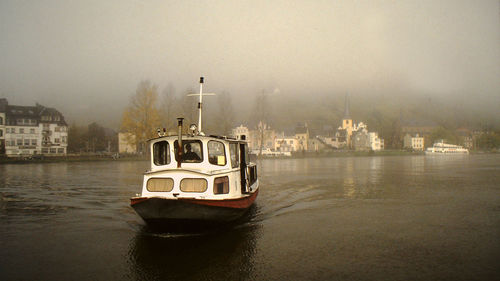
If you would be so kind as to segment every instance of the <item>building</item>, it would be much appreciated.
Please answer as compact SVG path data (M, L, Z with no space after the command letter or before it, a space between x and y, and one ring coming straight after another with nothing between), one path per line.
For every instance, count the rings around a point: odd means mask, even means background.
M297 139L293 136L285 136L283 132L282 134L276 137L275 143L274 150L278 152L293 152L297 151L298 143Z
M346 94L345 101L344 116L342 120L342 126L338 129L343 131L339 136L343 137L347 147L352 147L352 135L354 130L354 126L353 121L350 115L349 104L349 96L350 95Z
M384 139L379 138L378 133L376 132L369 132L369 139L370 147L372 151L379 151L384 149Z
M405 134L410 134L411 136L418 135L424 138L425 143L430 143L430 135L439 127L438 124L430 120L416 119L408 119L400 121L401 128L401 132L400 139L404 138ZM403 146L404 148L404 143Z
M298 125L295 129L295 139L296 139L298 143L297 144L296 151L308 151L309 135L309 131L307 125L307 124L302 125Z
M248 139L249 137L249 129L246 127L242 125L241 125L233 129L232 130L232 136L236 137L238 139Z
M362 128L364 129L357 130L353 136L352 141L352 147L357 151L367 151L371 150L370 139L369 133L368 132L366 128Z
M248 134L247 137L249 150L256 154L260 154L262 150L270 151L274 150L276 137L276 132L268 125L261 121L254 130L248 130ZM246 131L244 127L241 126L232 131L235 136L239 134L244 135Z
M417 134L413 137L408 133L407 133L404 138L403 141L403 146L405 149L409 149L417 151L423 151L425 147L425 144L424 137L423 137L418 134Z
M62 114L56 109L43 106L39 104L35 106L25 106L9 105L7 99L0 99L0 116L1 120L0 131L1 131L0 152L9 157L22 157L36 155L58 156L62 155L66 155L68 140L67 125Z
M474 141L473 133L472 131L466 128L458 128L456 131L456 133L459 137L460 138L460 142L465 148L469 149L473 149L475 140Z

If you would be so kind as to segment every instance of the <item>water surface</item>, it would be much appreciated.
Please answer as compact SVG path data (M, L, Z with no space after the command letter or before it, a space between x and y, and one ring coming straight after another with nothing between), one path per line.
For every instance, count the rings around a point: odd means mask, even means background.
M140 191L143 171L147 169L147 162L96 162L8 165L0 165L0 280L500 280L500 155L469 155L454 157L410 156L319 158L262 160L258 162L261 191L255 205L241 221L228 226L185 233L171 232L167 229L153 229L145 225L129 206L129 198Z

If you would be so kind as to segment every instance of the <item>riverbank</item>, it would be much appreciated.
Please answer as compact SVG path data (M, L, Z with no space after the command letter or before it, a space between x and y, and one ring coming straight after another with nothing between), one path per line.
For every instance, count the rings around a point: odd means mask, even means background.
M263 156L251 155L254 157L260 159L284 159L299 158L322 157L358 157L381 156L396 156L419 155L425 155L424 151L418 151L396 150L368 151L360 151L345 150L341 151L332 151L310 152L296 152L289 156L273 156L261 155ZM493 154L500 153L499 151L485 151L471 150L469 154Z
M0 164L19 164L42 163L73 162L106 161L143 161L147 160L147 156L137 155L119 155L119 156L108 154L95 154L89 155L72 154L64 156L39 156L16 158L0 157ZM359 157L382 156L396 156L419 155L425 155L423 151L388 150L378 151L352 151L346 150L344 151L333 151L311 152L300 152L292 153L292 156L259 156L251 154L252 159L291 159L300 158L323 157ZM469 154L495 154L500 152L496 151L473 151Z
M74 155L58 156L48 156L28 157L16 158L0 157L0 164L19 164L42 163L46 163L69 162L78 162L101 161L142 161L147 160L147 157L140 155L120 155L120 156L104 154L100 155L78 155Z

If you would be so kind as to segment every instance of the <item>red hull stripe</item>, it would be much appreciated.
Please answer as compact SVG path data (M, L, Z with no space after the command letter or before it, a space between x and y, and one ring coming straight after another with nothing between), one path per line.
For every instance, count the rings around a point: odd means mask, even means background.
M236 199L214 200L192 199L184 199L180 198L176 200L182 201L188 203L202 205L219 207L230 208L243 209L247 208L251 206L255 200L258 194L259 190L257 189L254 193L247 197L240 198ZM131 206L140 203L149 199L148 197L137 197L135 198L131 198ZM171 198L167 200L172 200Z
M256 192L255 192L251 195L247 197L235 199L217 200L209 200L187 199L179 199L179 200L190 203L195 204L201 205L221 207L230 208L244 209L249 207L252 205L256 198L259 191L258 189Z

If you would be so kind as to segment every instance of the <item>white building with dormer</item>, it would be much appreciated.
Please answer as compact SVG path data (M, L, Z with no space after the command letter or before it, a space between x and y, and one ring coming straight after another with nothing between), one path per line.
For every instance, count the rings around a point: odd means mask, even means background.
M68 137L67 125L62 114L56 109L43 106L39 104L35 106L27 106L9 105L6 99L0 99L0 117L3 119L0 128L2 135L0 143L0 153L8 157L24 157L36 155L57 156L66 155L67 151Z

